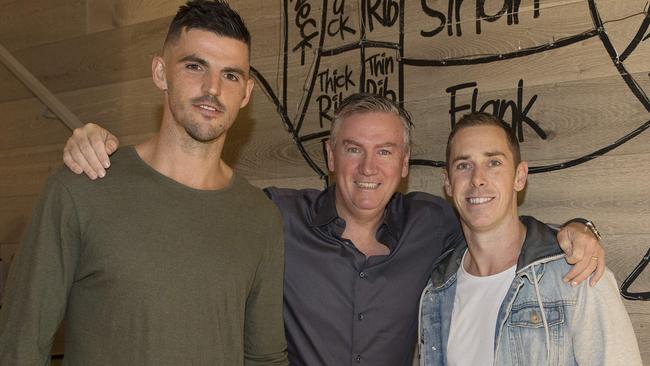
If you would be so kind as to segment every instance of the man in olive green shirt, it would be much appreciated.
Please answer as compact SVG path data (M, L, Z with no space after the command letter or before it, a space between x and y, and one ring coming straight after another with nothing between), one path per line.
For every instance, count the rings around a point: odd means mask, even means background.
M63 169L50 177L10 274L8 291L0 316L0 365L47 365L53 337L64 315L66 319L65 365L93 366L110 365L287 365L282 314L283 242L281 220L276 207L261 192L236 175L220 158L225 138L240 109L248 103L254 82L249 77L250 36L239 15L224 3L195 0L182 6L172 23L161 55L152 60L153 81L164 93L164 107L160 131L148 141L117 153L112 175L98 184Z

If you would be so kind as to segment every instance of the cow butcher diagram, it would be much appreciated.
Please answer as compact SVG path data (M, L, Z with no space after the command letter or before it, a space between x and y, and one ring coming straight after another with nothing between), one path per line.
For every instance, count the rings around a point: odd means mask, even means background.
M462 114L477 110L495 114L511 124L525 150L528 141L543 140L542 165L530 167L530 173L540 173L569 168L599 157L640 135L650 126L650 101L645 90L650 87L647 58L650 53L650 11L645 1L610 1L604 6L596 1L488 0L281 0L280 70L273 83L253 66L252 73L261 88L275 106L279 119L307 164L327 184L327 169L323 166L324 146L333 112L342 99L355 92L378 93L393 99L416 115L414 122L416 142L422 144L431 136L444 136ZM621 293L628 299L648 300L650 293L629 293L627 289L649 262L649 251L623 284ZM410 165L444 167L444 151L438 156L413 153ZM576 115L597 115L591 123L593 128L572 129L571 121ZM592 111L608 103L611 96L624 96L625 109ZM615 125L616 137L599 133ZM583 79L595 82L574 82L588 73ZM510 90L512 95L502 95L502 90ZM564 152L563 156L553 155L558 151ZM539 81L531 86L530 79ZM568 134L571 138L556 138Z

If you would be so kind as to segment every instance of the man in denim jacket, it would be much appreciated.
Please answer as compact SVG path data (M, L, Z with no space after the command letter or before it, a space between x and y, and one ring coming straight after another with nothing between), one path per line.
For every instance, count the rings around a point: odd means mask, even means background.
M447 150L447 167L444 173L445 192L452 198L459 215L467 246L453 249L443 256L422 295L420 307L420 365L641 365L640 354L630 320L618 294L617 284L609 269L598 286L591 287L586 283L573 287L563 283L562 277L569 267L552 231L545 225L531 217L519 217L517 211L517 194L525 187L528 169L527 164L521 161L518 142L507 125L494 117L483 113L472 113L460 120L449 136Z

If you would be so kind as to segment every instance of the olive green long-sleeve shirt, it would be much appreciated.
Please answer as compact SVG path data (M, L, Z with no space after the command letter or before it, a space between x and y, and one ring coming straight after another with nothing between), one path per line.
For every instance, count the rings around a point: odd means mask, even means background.
M54 333L65 315L66 322L64 363L69 366L142 365L286 365L286 345L282 320L283 241L281 220L276 208L261 192L236 175L229 187L214 191L195 190L182 185L158 173L141 160L133 148L124 148L114 155L110 174L96 183L61 169L49 179L10 274L8 290L0 316L0 365L47 365Z

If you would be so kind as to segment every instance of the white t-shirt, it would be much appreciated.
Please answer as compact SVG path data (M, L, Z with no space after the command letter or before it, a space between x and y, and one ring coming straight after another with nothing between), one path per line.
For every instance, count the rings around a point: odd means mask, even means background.
M465 271L464 267L466 251L461 265L457 272L457 285L447 347L447 361L450 366L467 366L493 365L494 355L494 343L497 317L501 305L514 278L516 270L516 264L501 273L483 277L471 275Z

